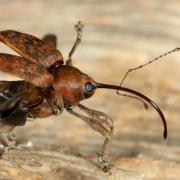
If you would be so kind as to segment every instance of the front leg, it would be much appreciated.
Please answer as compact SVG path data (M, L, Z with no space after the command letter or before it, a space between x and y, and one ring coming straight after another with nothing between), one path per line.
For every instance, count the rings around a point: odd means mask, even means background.
M114 130L113 129L113 123L111 118L104 113L102 112L90 109L80 104L77 106L86 113L89 117L84 116L78 113L77 113L70 108L67 108L67 111L71 114L72 114L86 122L91 128L100 133L105 137L105 140L102 146L101 150L98 154L98 161L100 165L104 172L110 172L110 164L108 160L108 154L109 150L112 140Z

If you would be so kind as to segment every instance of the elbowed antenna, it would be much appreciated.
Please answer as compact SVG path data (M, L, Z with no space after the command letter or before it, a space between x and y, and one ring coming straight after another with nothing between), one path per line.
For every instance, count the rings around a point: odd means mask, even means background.
M154 102L150 99L144 95L134 90L127 88L119 86L106 84L98 83L96 83L96 88L102 88L111 89L124 91L135 95L143 99L151 105L159 114L162 120L164 127L164 129L163 136L165 140L167 137L167 127L166 120L162 112L156 103Z
M143 67L148 65L156 61L165 56L170 55L170 54L175 52L180 51L180 47L178 47L174 48L174 49L167 52L149 61L141 65L134 68L128 70L124 76L120 84L121 87L123 83L127 77L129 73L131 73L133 71L143 68Z

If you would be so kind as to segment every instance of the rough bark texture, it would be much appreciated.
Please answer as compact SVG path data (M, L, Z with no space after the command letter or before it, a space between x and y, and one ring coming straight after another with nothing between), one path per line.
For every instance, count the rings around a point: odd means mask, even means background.
M95 163L88 161L81 157L75 156L70 153L65 152L49 151L28 150L24 148L20 150L10 150L7 154L3 156L0 165L1 171L0 175L2 179L18 179L16 180L25 179L54 179L52 180L58 179L87 179L91 180L102 179L108 179L113 180L118 178L123 180L125 179L129 180L133 178L135 180L143 179L144 175L136 172L128 171L118 168L112 168L112 175L106 174L99 170Z
M115 165L113 176L105 176L96 166L97 153L103 141L101 136L88 128L82 121L75 118L65 112L62 116L45 119L38 119L33 122L28 122L25 127L20 127L16 129L18 144L27 144L31 146L25 148L13 149L3 156L0 162L0 179L98 179L112 178L117 179L144 179L159 180L180 180L180 174L180 130L179 112L180 92L179 53L174 53L143 69L136 71L129 76L124 85L140 91L152 98L162 109L167 119L169 132L168 140L162 141L162 125L158 116L151 107L148 111L143 109L143 105L137 101L116 95L114 91L99 90L92 98L82 103L89 107L105 112L113 118L115 127L115 134L110 154L111 162ZM161 54L178 46L180 41L179 29L180 25L180 2L174 0L170 1L158 0L137 0L133 1L127 0L93 0L89 1L83 0L58 1L38 0L27 1L19 0L10 1L1 0L0 13L0 22L1 30L12 29L41 37L47 33L54 33L58 35L58 48L66 58L75 38L74 24L79 20L85 23L83 42L74 56L74 64L99 82L119 84L125 72L130 68L135 67ZM0 44L0 51L4 53L13 53L6 46ZM5 80L14 79L14 77L1 73L1 79Z

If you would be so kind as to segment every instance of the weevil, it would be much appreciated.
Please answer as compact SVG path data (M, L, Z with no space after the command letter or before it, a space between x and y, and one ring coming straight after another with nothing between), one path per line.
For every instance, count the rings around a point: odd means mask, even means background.
M68 58L65 63L61 52L56 48L57 44L57 37L53 34L49 34L40 39L31 35L11 30L0 31L0 41L5 44L19 54L19 56L8 54L0 53L0 70L18 77L24 80L14 81L0 81L0 140L3 147L7 147L10 145L13 138L11 133L15 127L25 125L28 118L44 118L53 115L60 115L64 109L71 114L81 119L93 129L103 135L105 139L101 149L98 155L98 161L100 166L105 172L110 171L110 163L108 159L108 153L112 141L114 129L112 120L109 116L102 112L88 108L81 104L80 102L91 97L97 89L109 89L118 91L118 94L141 100L147 109L147 103L151 105L159 114L164 126L164 138L167 138L167 127L165 118L162 112L156 103L146 96L139 92L122 86L124 80L131 69L128 72L124 77L120 85L113 85L96 82L95 80L77 68L73 66L72 57L81 40L83 25L80 21L75 26L77 36L74 44L69 54ZM83 115L74 110L75 106L87 115ZM120 94L119 91L125 92L130 94ZM143 67L142 65L137 68Z

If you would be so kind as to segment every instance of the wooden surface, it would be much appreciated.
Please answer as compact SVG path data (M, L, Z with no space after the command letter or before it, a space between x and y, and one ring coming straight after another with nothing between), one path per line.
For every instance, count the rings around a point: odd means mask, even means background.
M35 0L27 1L19 0L9 1L1 0L0 13L0 24L1 30L12 29L32 34L41 37L45 34L50 32L58 35L58 47L66 59L75 38L74 24L79 20L83 21L85 25L83 37L83 42L77 51L74 57L74 65L100 82L115 84L119 84L125 72L130 68L135 67L155 57L180 45L180 23L179 19L180 15L180 2L174 0L170 1L158 0L136 0L132 1L128 0L101 0L97 1L77 0L61 1ZM105 112L113 118L115 127L115 134L110 154L110 161L117 167L123 169L118 171L119 175L116 179L122 179L122 174L127 176L126 172L133 172L127 177L133 180L136 178L142 179L144 174L144 179L161 180L180 180L180 120L180 104L180 74L179 70L180 66L180 53L174 53L145 68L132 73L125 82L126 86L137 90L151 97L162 109L167 119L169 132L168 138L165 142L162 137L162 125L159 117L153 109L144 110L142 104L131 99L117 96L115 92L99 90L92 98L82 103L91 108ZM105 177L100 175L94 176L94 172L96 172L97 153L104 139L97 133L88 128L82 121L64 112L63 116L46 119L39 119L33 122L28 122L25 127L20 127L16 129L18 144L27 144L31 145L29 148L12 150L3 156L0 162L0 173L1 179L49 179L87 179L92 177L96 179ZM84 161L84 168L92 167L94 162L94 171L90 171L88 175L81 169L71 170L71 161L68 157L74 157L76 162ZM0 52L13 52L6 47L0 44ZM15 78L1 73L1 79L11 80ZM62 163L62 156L65 157L64 161L68 164L65 169ZM80 163L77 167L82 167Z

